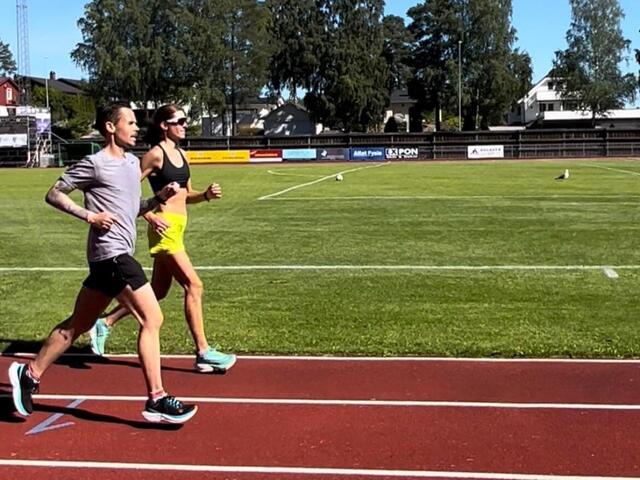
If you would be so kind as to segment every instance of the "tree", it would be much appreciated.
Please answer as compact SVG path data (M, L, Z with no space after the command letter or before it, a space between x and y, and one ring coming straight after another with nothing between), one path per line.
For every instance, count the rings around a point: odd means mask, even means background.
M463 113L464 129L487 129L489 125L503 123L505 113L513 103L515 94L521 81L512 69L517 65L521 75L527 68L523 69L521 64L529 59L528 55L516 54L513 48L516 38L516 30L511 26L512 8L512 0L466 0L462 16L464 25L463 52Z
M271 39L269 35L270 16L264 4L255 0L225 0L221 2L225 7L222 18L225 26L224 48L225 93L232 110L232 135L235 135L237 105L250 96L257 96L267 83L267 72L271 51Z
M174 98L184 85L184 78L179 74L185 68L187 61L184 46L176 34L183 12L180 0L93 0L85 6L85 16L78 21L84 40L72 51L71 56L78 65L89 73L90 85L98 100L125 99L142 103L144 109L151 100L156 103Z
M410 63L413 75L408 83L409 95L417 100L412 117L422 118L422 112L435 110L436 130L440 130L441 108L445 108L451 110L455 108L458 85L458 40L462 39L463 25L461 21L462 4L460 0L437 0L435 1L426 1L409 9L408 15L413 20L408 29L414 39Z
M0 41L0 74L5 75L10 75L16 72L16 65L11 52L8 45Z
M389 98L388 89L388 67L383 55L384 40L382 26L383 0L315 0L322 17L324 47L319 67L311 81L310 90L305 97L305 103L312 117L326 125L342 128L346 131L363 131L381 124Z
M553 75L561 80L561 92L562 98L576 103L580 109L591 111L593 127L597 115L605 115L608 110L622 107L626 100L634 99L637 83L634 74L622 74L619 65L626 57L630 42L623 37L620 24L624 14L617 0L570 0L572 15L571 25L566 35L568 47L562 51L557 51L554 63Z
M390 75L389 84L389 88L390 92L400 89L406 89L408 81L411 75L409 64L411 52L412 37L402 18L394 15L388 15L383 18L383 34L384 38L383 51L383 56L387 63Z
M313 73L318 69L323 45L322 38L322 19L314 0L268 0L266 4L271 17L270 33L274 43L274 51L270 61L269 70L269 81L272 88L280 95L283 89L288 89L293 99L296 100L298 87L309 90Z

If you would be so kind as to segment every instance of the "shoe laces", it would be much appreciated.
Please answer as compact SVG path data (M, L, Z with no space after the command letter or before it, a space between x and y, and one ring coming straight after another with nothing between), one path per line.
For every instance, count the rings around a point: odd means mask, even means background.
M172 396L168 396L166 397L165 398L165 403L169 406L176 409L177 410L183 409L183 405L181 401Z

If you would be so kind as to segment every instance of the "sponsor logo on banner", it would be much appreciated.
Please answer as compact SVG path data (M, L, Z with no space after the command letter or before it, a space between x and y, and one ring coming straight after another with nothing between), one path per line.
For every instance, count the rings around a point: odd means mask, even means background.
M317 160L324 161L335 161L339 160L341 161L345 160L349 160L349 149L341 148L321 148L317 150Z
M188 151L187 155L190 163L196 164L217 163L249 163L250 158L250 154L249 150L207 150L203 151Z
M282 155L283 155L282 150L278 149L279 150L250 150L250 163L273 162L280 162L283 160Z
M282 154L283 160L315 160L317 155L317 149L283 149Z
M367 148L355 147L350 148L350 160L359 160L380 161L385 160L385 149L381 147Z
M400 148L386 148L386 158L391 160L396 159L419 159L419 149L416 147L404 147Z
M0 147L9 147L14 148L27 146L28 142L28 138L26 133L24 134L0 134Z
M504 158L504 145L482 145L480 146L468 146L468 158L473 159L496 158Z

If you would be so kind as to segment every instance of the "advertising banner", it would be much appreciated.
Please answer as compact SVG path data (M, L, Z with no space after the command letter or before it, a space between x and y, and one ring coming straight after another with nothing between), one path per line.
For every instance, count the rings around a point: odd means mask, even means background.
M283 149L282 154L283 160L287 161L296 160L315 160L317 155L317 149Z
M398 147L396 148L387 148L385 153L388 160L409 159L419 159L419 151L418 147Z
M27 146L28 142L27 133L23 134L0 134L0 147L9 147L14 148Z
M385 161L385 149L382 147L352 147L350 150L350 160L363 161Z
M275 150L250 150L250 162L253 163L281 162L283 160L282 155L283 155L282 150L279 149Z
M322 161L344 161L349 160L349 149L345 148L318 148L317 151L317 160Z
M471 159L504 158L504 145L482 145L480 146L468 146L468 158Z
M249 163L250 159L250 154L249 150L205 150L201 151L187 151L188 161L192 164L223 163Z

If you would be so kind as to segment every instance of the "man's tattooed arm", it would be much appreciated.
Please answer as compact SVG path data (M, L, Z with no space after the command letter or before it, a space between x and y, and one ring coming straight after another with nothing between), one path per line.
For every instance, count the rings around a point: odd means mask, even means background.
M45 199L46 202L56 208L62 211L70 214L88 223L91 215L89 211L75 203L69 196L69 193L75 189L59 179L47 193Z
M140 207L139 211L138 216L141 216L153 210L159 206L159 205L165 203L157 195L153 197L148 199L140 199Z

